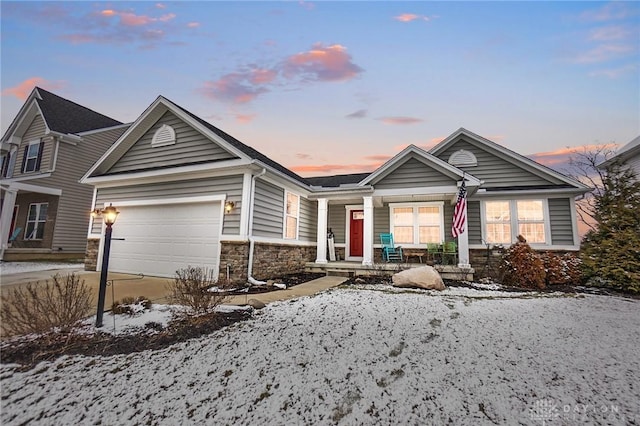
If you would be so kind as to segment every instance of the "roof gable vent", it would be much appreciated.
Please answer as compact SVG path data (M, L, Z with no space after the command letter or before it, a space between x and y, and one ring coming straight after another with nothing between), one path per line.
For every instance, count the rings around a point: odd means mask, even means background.
M477 166L477 160L475 156L472 152L461 149L455 152L449 157L448 162L450 164L457 167L466 167Z
M164 123L154 134L151 143L152 147L158 147L172 145L176 143L176 137L174 129L170 126Z

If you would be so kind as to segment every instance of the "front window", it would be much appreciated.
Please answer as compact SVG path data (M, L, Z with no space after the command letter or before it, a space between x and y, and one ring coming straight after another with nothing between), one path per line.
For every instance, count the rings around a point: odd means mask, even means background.
M391 218L390 216L391 231L394 236L394 242L398 244L405 244L416 245L430 243L439 243L443 241L444 237L444 220L442 210L443 206L442 203L421 203L419 204L404 204L390 205Z
M285 226L284 239L297 239L298 233L299 211L299 196L288 192L285 195L285 199L286 203L285 208Z
M485 226L485 239L487 243L496 244L510 244L515 241L518 235L522 235L526 239L528 243L537 244L546 244L546 233L545 206L543 200L518 200L516 201L486 201L484 204Z
M44 229L47 217L48 203L39 203L37 204L30 204L27 219L25 235L25 240L39 240L43 239L44 233Z
M510 204L508 201L492 201L485 203L486 231L486 242L493 244L510 244L512 240L511 235Z
M27 146L25 148L23 162L22 172L24 173L33 172L39 170L40 166L40 162L42 157L42 142L32 142Z

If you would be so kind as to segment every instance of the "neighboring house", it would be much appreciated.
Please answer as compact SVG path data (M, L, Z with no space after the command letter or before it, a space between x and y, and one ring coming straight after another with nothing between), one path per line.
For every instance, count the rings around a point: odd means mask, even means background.
M469 194L467 228L456 240L460 267L469 267L474 250L482 255L487 243L510 245L522 233L537 250L579 250L574 199L589 190L586 186L462 128L428 152L411 145L371 173L310 178L301 177L163 97L158 97L83 177L82 182L95 186L95 207L102 208L111 204L121 212L113 229L109 270L172 277L177 269L190 265L207 267L223 278L244 282L251 277L259 280L304 269L306 263L327 264L327 229L332 228L339 258L369 266L381 260L379 233L393 233L397 243L408 249L424 250L428 242L452 241L451 226L457 191L464 179ZM90 224L87 269L95 269L100 263L104 225L97 219Z
M624 163L635 172L636 178L640 180L640 135L617 151L615 156L604 162L598 165L598 168L603 168L611 164L615 161L620 161Z
M80 178L126 129L127 125L39 88L34 88L1 140L1 180L0 256L3 260L37 258L76 258L84 256L86 249L86 231L89 220L87 213L91 209L93 192L92 187L78 183Z

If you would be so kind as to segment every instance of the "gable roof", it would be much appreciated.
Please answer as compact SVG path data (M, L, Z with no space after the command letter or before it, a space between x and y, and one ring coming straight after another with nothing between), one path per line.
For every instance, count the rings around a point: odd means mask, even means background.
M231 145L252 159L257 160L286 175L305 185L309 185L308 181L304 178L273 160L251 147L241 142L232 136L204 120L182 107L166 99L171 103L197 121L208 129L212 131Z
M224 148L246 159L256 161L269 168L294 180L303 186L309 186L305 179L254 149L248 146L182 107L162 96L158 96L154 101L98 161L93 166L81 180L101 175L124 155L140 137L134 133L141 129L145 129L159 118L157 112L169 110L181 119L210 139L215 140ZM95 175L93 174L100 170L101 166L107 167Z
M412 144L407 147L399 153L386 162L366 178L360 182L360 185L366 185L389 174L399 166L403 164L405 160L413 157L418 159L422 162L429 165L438 171L446 175L460 179L464 178L469 186L477 186L481 185L481 181L472 175L442 160L422 149Z
M53 131L65 134L73 134L102 128L113 127L123 123L104 115L38 87L37 86L34 90L39 94L35 98L41 111L48 128Z
M561 181L570 186L586 191L591 189L582 183L513 151L490 140L476 134L464 128L460 128L441 142L428 151L435 156L436 156L458 141L459 136L464 135L484 145L490 149L499 153L503 159L523 168L536 171L537 173L551 177Z

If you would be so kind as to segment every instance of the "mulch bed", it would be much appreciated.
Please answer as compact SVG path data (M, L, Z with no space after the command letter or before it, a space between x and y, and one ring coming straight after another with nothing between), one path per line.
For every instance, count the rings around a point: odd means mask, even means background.
M164 330L160 324L148 323L144 331L136 334L116 335L100 332L93 334L82 334L75 330L47 333L35 339L24 338L11 341L2 345L2 364L15 363L20 364L22 370L28 370L43 361L51 361L63 355L106 356L161 349L186 340L210 334L227 326L251 318L252 310L239 310L227 313L210 313L195 317L187 317L173 321Z
M299 273L286 275L268 280L276 283L284 284L289 288L327 275L323 273L308 273ZM228 292L231 295L259 294L278 290L278 288L270 286L251 286L246 289Z

